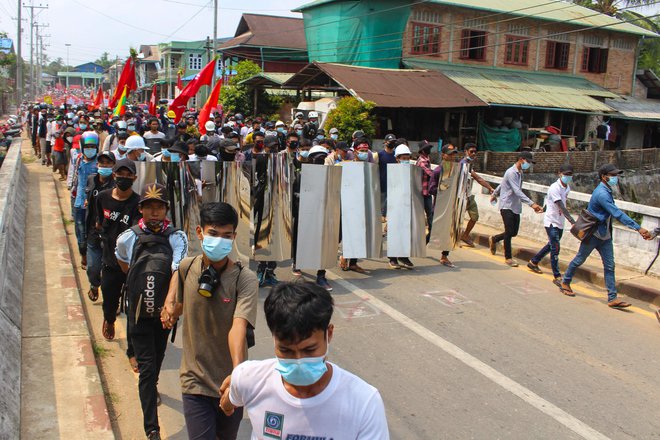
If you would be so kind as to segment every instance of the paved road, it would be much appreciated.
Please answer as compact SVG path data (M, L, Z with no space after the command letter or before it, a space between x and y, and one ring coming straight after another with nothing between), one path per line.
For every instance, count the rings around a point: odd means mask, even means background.
M381 389L393 439L660 439L660 374L660 329L648 305L635 301L629 312L607 309L603 290L583 283L573 283L578 296L571 299L560 294L547 275L535 275L522 268L512 269L502 265L502 257L493 257L483 248L457 250L451 254L459 269L440 267L435 251L430 258L416 260L417 268L413 271L387 269L386 261L364 261L364 267L372 270L371 276L337 272L329 274L337 307L330 359ZM131 372L121 350L125 349L124 331L118 327L118 341L106 342L100 337L101 307L85 298L90 314L92 328L99 346L108 350L101 358L102 375L110 394L113 427L119 439L143 439L136 385L138 377ZM181 350L181 338L169 346L159 386L163 399L160 414L164 435L171 439L187 439L182 415L178 373ZM256 347L250 350L251 359L272 357L272 342L260 309ZM249 421L245 421L240 438L249 439ZM289 269L279 268L280 278L289 278ZM262 303L268 290L261 289Z

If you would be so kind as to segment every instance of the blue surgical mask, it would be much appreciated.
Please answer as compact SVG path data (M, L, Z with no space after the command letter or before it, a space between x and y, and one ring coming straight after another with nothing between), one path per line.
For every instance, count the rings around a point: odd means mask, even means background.
M218 262L224 259L231 253L233 246L233 240L220 237L203 236L202 249L207 258L212 262Z
M532 165L528 162L523 162L521 167L523 171L524 170L528 170L531 166Z
M104 167L99 167L98 169L98 173L100 176L107 177L111 176L113 171L112 172L112 168Z
M336 140L338 139L338 135L336 134L331 134L331 139Z
M81 130L85 130L87 128L87 124L79 124L79 127Z
M284 128L282 127L278 127L277 130L278 133L284 133Z
M178 153L170 153L170 158L171 162L179 162L180 160L180 154Z
M83 154L89 159L90 159L94 158L97 154L97 148L84 148L83 150Z
M300 157L304 158L308 158L309 154L309 150L302 150L298 153Z
M363 162L368 160L368 156L369 158L368 152L359 152L357 155L359 161L363 161Z
M162 152L162 156L165 157L169 157L167 158L171 157L171 153L166 149L163 149Z
M322 135L320 134L315 137L319 140L320 140L324 139L324 135Z
M610 176L608 180L608 183L610 187L614 187L617 186L618 182L618 176Z
M303 133L303 131L301 130L297 130L296 132L298 136L298 137L302 137Z
M121 144L119 144L118 147L118 149L122 154L126 152L127 150L126 146Z
M145 161L146 159L146 154L147 153L143 152L139 155L138 160L141 161Z
M572 182L573 178L572 176L562 175L561 178L562 183L566 185L570 184Z
M317 357L310 357L298 359L291 359L277 358L278 362L275 368L286 382L292 385L299 386L309 386L319 381L324 374L328 371L325 359L329 350L329 344L325 356Z

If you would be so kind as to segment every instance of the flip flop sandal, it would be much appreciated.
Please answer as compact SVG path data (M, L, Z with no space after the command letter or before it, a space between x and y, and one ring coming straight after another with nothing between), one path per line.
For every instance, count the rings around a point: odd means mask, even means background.
M128 358L128 360L133 372L136 373L140 372L139 371L139 369L137 361L135 356Z
M561 286L559 287L561 292L562 293L567 296L574 297L575 297L575 294L569 286L569 288L565 288Z
M98 289L94 290L95 289L90 288L88 292L88 298L93 302L97 301L98 300L99 294Z
M608 306L612 308L626 308L631 306L631 304L623 301L614 301L616 302L612 302L608 303Z
M441 260L441 264L449 268L456 268L456 265L451 262L447 261L448 262L442 262Z

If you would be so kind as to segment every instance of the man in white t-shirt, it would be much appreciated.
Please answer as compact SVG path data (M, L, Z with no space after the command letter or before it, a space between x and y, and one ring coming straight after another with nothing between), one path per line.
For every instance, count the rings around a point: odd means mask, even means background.
M251 439L286 439L321 438L341 440L388 440L389 435L383 402L378 390L353 374L327 361L334 328L330 322L334 306L332 296L323 288L311 283L281 283L273 287L264 304L266 320L274 339L276 358L259 361L248 361L238 365L224 382L220 390L222 396L220 405L226 415L231 415L236 408L245 406L253 428Z
M573 171L573 167L568 164L560 166L559 173L559 179L550 186L546 198L546 210L544 216L544 224L548 237L549 241L529 262L527 267L535 273L543 273L537 264L550 252L551 258L551 265L554 277L554 284L560 287L561 281L561 274L559 270L559 262L560 242L563 232L565 222L564 218L568 219L572 225L576 222L571 216L566 207L566 203L570 188L569 184L572 182Z

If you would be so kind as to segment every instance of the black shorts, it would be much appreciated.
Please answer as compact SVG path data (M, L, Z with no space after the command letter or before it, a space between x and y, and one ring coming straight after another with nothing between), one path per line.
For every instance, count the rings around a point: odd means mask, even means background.
M47 154L51 154L52 150L52 145L50 141L46 141L45 153Z

